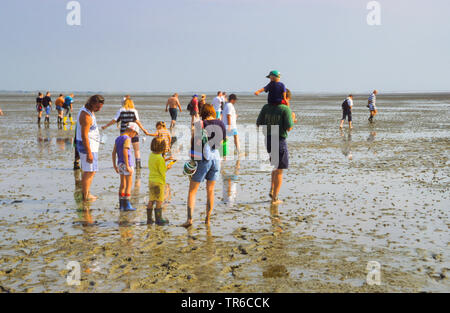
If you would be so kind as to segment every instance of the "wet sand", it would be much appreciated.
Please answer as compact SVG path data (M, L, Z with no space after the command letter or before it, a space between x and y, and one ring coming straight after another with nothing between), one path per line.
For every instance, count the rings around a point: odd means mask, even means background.
M6 116L0 117L0 223L0 291L23 292L421 292L449 292L449 207L450 95L378 95L378 113L372 126L367 121L366 96L355 96L354 131L338 130L343 96L294 96L292 106L300 121L289 135L290 168L285 174L280 196L285 202L278 206L271 206L268 195L270 173L260 166L268 162L253 160L228 160L223 163L222 175L216 185L216 203L209 228L202 224L205 205L205 187L201 186L194 215L194 226L187 230L177 226L185 221L188 180L182 173L183 161L177 162L166 176L171 192L163 213L172 223L166 227L146 225L147 167L150 139L140 145L144 169L135 175L132 202L138 208L137 212L119 213L117 199L118 177L111 165L111 152L118 130L113 126L107 130L108 140L100 150L100 170L95 177L92 192L100 197L87 212L80 201L79 172L73 172L72 130L56 129L56 113L52 112L50 128L37 129L33 95L1 94L0 105ZM134 98L144 126L150 131L158 120L169 122L169 114L164 111L166 96L142 96ZM266 97L241 96L237 105L238 126L253 125ZM109 121L119 107L120 96L106 95L106 105L97 116L100 126ZM66 264L76 260L81 266L81 285L68 286ZM367 285L368 261L377 261L381 266L381 285ZM179 132L191 119L184 111L178 118ZM87 97L76 95L76 112ZM177 149L184 143L183 134L178 134ZM188 97L181 97L184 110Z

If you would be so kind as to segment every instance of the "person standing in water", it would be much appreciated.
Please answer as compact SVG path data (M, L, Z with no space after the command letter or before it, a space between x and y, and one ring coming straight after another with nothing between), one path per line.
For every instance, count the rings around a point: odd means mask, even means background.
M63 116L64 94L60 94L58 98L55 101L55 107L57 111L58 114L57 121L58 126L62 126Z
M265 126L266 144L267 152L269 153L271 165L275 167L271 175L271 184L269 196L272 198L272 204L278 204L283 202L277 198L282 184L283 172L284 169L288 169L289 163L289 156L287 142L288 132L292 130L294 124L290 107L284 104L269 103L263 107L258 116L256 123L257 127L264 125ZM271 144L278 144L278 150L277 147Z
M137 123L129 122L126 129L120 136L116 138L112 154L112 160L114 169L120 176L119 199L119 209L122 211L134 211L137 209L132 207L130 202L132 183L132 178L134 162L131 153L132 144L131 143L133 137L138 136L139 128Z
M178 111L179 109L180 113L182 112L181 105L178 98L178 93L174 93L168 100L166 104L166 107L165 112L169 111L171 117L171 121L170 130L172 130L175 126L177 118Z
M191 118L191 125L193 125L195 120L197 120L199 117L199 106L198 97L195 93L187 107L188 111L190 112Z
M211 105L213 105L214 109L216 112L216 119L221 119L222 106L223 100L222 92L218 90L217 95L213 100L212 99Z
M195 206L197 192L201 182L206 179L206 190L207 198L205 224L209 226L211 214L214 206L214 201L215 195L214 191L215 185L220 173L220 155L219 148L226 137L226 130L225 126L221 120L216 119L216 113L212 105L206 103L201 110L201 120L197 121L192 128L191 141L191 152L196 162L196 172L192 175L189 186L187 209L187 220L182 226L187 228L191 226L193 222L193 214Z
M368 107L370 112L369 121L371 124L373 121L373 117L377 114L376 101L376 95L378 94L378 90L374 90L368 99L368 103L367 107Z
M353 96L351 93L344 101L342 104L342 108L343 114L340 124L340 128L342 129L343 128L343 124L346 118L348 119L349 127L349 129L352 129L352 112L353 100Z
M120 133L124 133L127 127L128 123L132 122L136 123L145 134L149 136L150 134L142 125L139 119L138 111L135 108L133 100L129 98L125 98L125 100L122 108L118 110L114 118L106 125L102 126L102 130L103 130L112 125L120 121L121 122L120 127ZM136 169L141 169L141 161L139 145L139 136L134 136L131 140L133 147L134 152L136 161Z
M234 93L229 96L229 102L224 105L223 112L222 120L226 127L228 137L234 137L235 153L239 155L240 153L240 145L237 128L237 122L236 124L237 116L236 111L234 107L237 101L237 97Z
M78 114L76 128L76 135L75 140L79 154L81 163L81 168L83 172L82 177L82 188L83 200L87 202L95 201L98 198L90 193L90 187L96 172L98 171L98 155L100 140L100 135L96 119L95 112L100 111L104 103L104 97L100 95L95 95L90 97L84 107L81 108Z
M52 106L52 103L51 96L50 92L47 92L45 97L43 98L42 103L43 108L45 108L46 115L44 124L45 123L50 124L50 120L49 118Z
M63 124L66 125L67 123L67 117L69 117L70 123L73 124L74 124L74 122L72 118L73 106L74 99L73 101L74 94L72 92L70 95L65 97L63 107L65 111L64 113Z
M43 95L40 91L38 94L38 97L36 99L36 110L38 114L38 118L37 122L40 127L41 116L42 118L43 104Z

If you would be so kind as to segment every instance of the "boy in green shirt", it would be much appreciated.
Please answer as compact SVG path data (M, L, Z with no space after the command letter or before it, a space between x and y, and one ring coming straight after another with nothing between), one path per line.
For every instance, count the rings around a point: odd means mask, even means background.
M148 163L149 171L149 200L147 208L147 224L153 224L153 206L156 201L155 216L156 224L161 226L169 223L170 222L162 217L162 204L164 200L164 195L166 176L166 170L172 167L173 163L169 163L166 167L165 160L162 155L165 151L166 147L166 142L163 137L157 137L152 140L151 147L151 152ZM170 158L166 160L172 159Z

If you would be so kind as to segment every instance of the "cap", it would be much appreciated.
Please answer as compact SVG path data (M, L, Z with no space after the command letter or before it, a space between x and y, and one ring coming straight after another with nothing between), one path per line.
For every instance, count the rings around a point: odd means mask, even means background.
M194 94L193 97L198 97L198 95L196 94Z
M271 76L279 77L281 76L280 72L276 70L273 70L265 77L268 78Z
M139 134L139 127L136 123L132 122L129 122L127 125L127 129L130 129L134 131L138 134Z

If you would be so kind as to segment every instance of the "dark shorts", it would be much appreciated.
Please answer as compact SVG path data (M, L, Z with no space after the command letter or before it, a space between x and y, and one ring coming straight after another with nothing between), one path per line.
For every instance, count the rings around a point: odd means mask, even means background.
M343 114L342 119L343 120L347 119L345 118L348 117L348 121L351 122L352 120L352 114L350 110L343 110Z
M169 108L169 112L172 120L175 121L177 120L177 116L178 110L175 108Z
M37 112L42 112L43 110L43 109L42 105L37 105L36 108Z
M287 142L285 138L280 137L279 140L279 147L278 154L276 150L275 152L274 150L272 154L271 140L271 136L267 136L266 139L266 147L268 152L270 156L270 161L272 166L276 167L278 169L288 169L289 165L289 156Z
M191 116L193 116L197 114L198 113L194 110L191 110L190 113Z
M136 137L131 138L131 142L134 143L138 143L139 141L139 136L134 136Z

